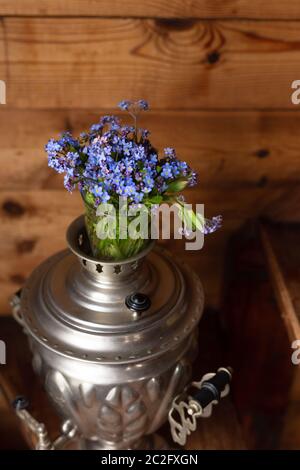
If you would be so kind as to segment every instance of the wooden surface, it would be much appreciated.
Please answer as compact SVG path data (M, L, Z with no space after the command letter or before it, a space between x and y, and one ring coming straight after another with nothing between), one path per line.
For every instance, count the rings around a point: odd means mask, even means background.
M291 343L295 340L300 339L300 252L298 247L300 242L300 231L299 226L287 225L272 225L266 224L261 226L261 233L270 273L279 306Z
M126 0L115 0L113 1L107 0L57 0L0 0L0 14L9 15L30 15L45 16L49 15L90 16L110 16L155 17L175 18L186 17L188 18L195 17L199 18L208 17L224 18L233 17L290 19L300 18L300 6L298 0L290 0L287 5L281 0L207 0L172 0L170 3L165 0Z
M299 249L300 235L300 225L287 225L275 224L277 225L264 224L261 228L262 236L267 258L270 275L277 300L290 342L290 355L296 348L292 346L294 341L299 341L300 337L300 253ZM300 366L294 364L292 368L292 378L289 390L289 401L285 418L284 419L284 427L282 435L282 446L285 447L289 443L294 442L295 449L300 446L299 432L300 412Z
M190 111L183 114L179 111L152 111L141 115L140 124L151 131L151 139L156 148L160 150L171 145L175 147L180 157L186 159L199 173L199 196L203 189L219 189L224 188L224 192L229 189L251 190L261 186L269 187L284 186L288 189L293 182L296 186L300 181L299 162L299 143L300 113L285 111L278 112L250 111L237 112L233 111ZM1 146L0 161L6 164L6 171L0 172L0 186L2 190L62 189L62 177L47 167L47 161L44 146L50 137L57 138L62 131L70 130L76 135L89 128L92 123L98 121L100 116L108 111L103 109L91 111L71 110L12 110L0 106L0 136Z
M183 20L174 23L158 19L112 18L61 18L4 17L0 25L0 74L3 80L7 80L7 107L36 109L49 108L53 109L74 108L88 109L98 107L111 108L125 96L148 99L154 109L262 109L295 108L291 100L291 83L298 78L298 63L300 59L300 30L298 21L250 21Z
M16 419L15 414L11 406L12 401L18 396L23 395L29 400L30 404L29 410L38 421L45 421L51 438L55 438L58 433L59 427L59 420L42 389L42 386L32 369L31 364L31 357L26 337L17 323L11 318L0 318L0 326L1 338L6 344L6 353L7 351L6 365L0 366L0 387L5 398L7 406L5 411L6 419L3 423L0 421L0 434L4 435L9 429L13 430L10 436L5 440L11 449L15 445L23 447L32 445L35 440L18 418ZM21 442L20 438L20 433L23 438Z
M13 415L11 408L8 404L6 398L3 393L0 386L0 410L1 422L0 426L1 436L1 444L0 449L14 450L18 449L22 450L27 448L26 443L19 427L19 423L18 418Z
M255 224L250 224L236 234L231 240L225 277L226 282L224 303L223 307L228 338L228 348L235 373L235 380L233 386L233 396L244 431L247 444L250 448L269 448L300 449L299 431L300 419L300 379L300 366L292 363L292 341L299 337L299 307L297 303L300 282L299 257L300 226L264 223L259 226Z
M270 276L277 301L290 343L290 357L295 348L291 346L295 340L299 342L300 336L300 253L299 249L300 237L300 226L295 224L263 224L261 227L261 234L269 269ZM288 396L288 403L283 421L283 425L281 439L281 448L288 448L299 449L300 445L299 431L300 421L300 365L294 364L290 366L291 372L291 377L290 386L287 390Z
M46 423L52 440L59 434L59 421L45 394L39 381L32 371L30 363L30 355L25 336L18 325L11 318L0 318L0 324L1 338L7 343L7 365L0 367L0 384L8 401L12 401L16 395L25 395L30 401L30 410L35 418ZM215 407L212 418L200 420L197 431L192 434L188 440L186 447L188 449L244 449L245 446L237 420L235 411L229 397L220 402L220 407ZM208 312L201 323L199 342L200 352L194 368L195 379L200 379L202 375L210 370L214 370L224 364L221 351L216 339L218 332L216 316ZM23 445L19 438L18 424L15 419L12 411L8 413L6 408L6 419L0 422L0 435L11 433L10 437L5 440L8 446L13 447L15 441L19 447ZM25 429L20 428L28 445L32 445L32 436L28 435ZM170 439L168 426L164 426L166 437ZM0 447L3 441L0 440Z

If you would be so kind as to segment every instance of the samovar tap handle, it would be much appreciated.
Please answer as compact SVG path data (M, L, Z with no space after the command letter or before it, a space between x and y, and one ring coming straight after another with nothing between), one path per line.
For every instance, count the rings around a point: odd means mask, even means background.
M18 417L22 420L28 429L35 435L37 439L37 443L35 445L35 450L54 450L54 446L49 437L45 424L37 421L27 410L29 403L27 399L23 396L18 396L13 402L12 404Z
M173 441L181 445L185 445L187 437L192 432L196 430L198 417L208 417L211 415L213 406L219 403L220 399L228 395L230 387L229 387L232 377L232 368L221 368L215 373L205 374L199 382L193 382L179 395L174 398L168 417Z
M22 420L30 431L34 433L37 439L37 442L35 446L35 450L51 450L62 449L66 443L72 439L76 435L77 431L77 427L73 424L71 420L67 420L62 423L61 429L61 433L56 439L53 444L49 437L45 424L37 421L26 409L29 405L28 400L23 396L18 396L13 402L12 404L18 417Z

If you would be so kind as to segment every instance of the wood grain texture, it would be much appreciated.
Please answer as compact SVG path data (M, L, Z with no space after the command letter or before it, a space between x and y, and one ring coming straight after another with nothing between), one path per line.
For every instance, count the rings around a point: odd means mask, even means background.
M4 22L3 18L0 17L0 80L6 81L7 82L8 75L7 74L7 61L5 41L5 37Z
M0 384L0 409L1 421L0 428L1 438L0 449L10 450L14 450L17 448L24 451L27 447L25 443L24 439L19 429L19 425L18 418L15 416L4 395Z
M295 188L294 202L292 206L286 203L285 213L290 215L296 203L300 178L300 159L299 155L300 139L300 113L282 112L218 112L211 111L200 112L145 112L139 123L151 130L151 139L160 152L165 147L174 146L181 158L185 160L199 172L199 190L213 187L226 189L230 186L247 188L251 189L263 186L270 188L283 187L290 193L294 184ZM68 129L77 135L98 120L103 111L94 112L73 110L43 111L11 110L0 106L0 163L6 167L5 172L0 172L0 186L1 190L52 189L62 189L62 177L56 175L54 171L48 168L44 146L50 137L58 138L60 133Z
M289 340L268 272L267 262L257 223L251 223L235 234L230 242L224 279L226 286L222 314L226 326L228 359L234 370L232 389L232 395L244 431L247 447L251 449L275 449L280 447L283 428L283 418L287 409L294 367L291 361L291 349ZM297 440L299 449L299 431L293 442ZM286 442L288 449L292 442Z
M60 421L48 399L39 379L32 369L32 360L26 337L17 323L11 318L0 318L0 325L1 336L7 345L7 365L1 366L0 375L0 385L8 405L9 410L6 415L6 422L2 423L2 414L1 416L0 427L2 435L6 433L10 438L9 446L15 449L33 448L33 446L36 442L36 438L20 420L16 415L11 405L12 401L18 396L25 396L28 400L30 404L28 411L40 422L45 422L52 441L59 435L59 427ZM0 448L4 449L1 438ZM23 437L22 441L19 437ZM8 425L6 429L5 424Z
M175 0L170 1L164 0L113 0L63 0L65 1L57 0L0 0L0 15L36 15L40 16L55 15L82 16L86 15L91 16L105 16L160 17L174 18L187 17L187 18L194 17L198 18L209 17L233 17L264 18L276 18L280 19L289 18L300 18L300 6L298 0L290 0L287 7L281 0L271 0L273 1L262 0Z
M281 439L281 448L286 449L299 449L300 444L299 433L300 408L299 404L300 386L300 364L292 364L291 357L295 347L292 347L292 342L300 339L300 299L299 295L300 281L300 254L299 250L300 232L300 224L265 224L261 225L261 232L266 254L271 279L273 283L273 287L282 319L284 323L289 339L288 349L290 358L290 367L292 370L292 383L287 389L289 401L284 420L284 424Z
M195 20L178 24L159 19L73 18L12 18L3 18L5 33L5 61L8 75L7 106L21 108L79 108L83 109L100 107L111 108L124 97L148 99L154 109L169 109L286 108L296 109L291 100L291 83L298 78L298 65L300 58L300 32L299 23L295 21L201 21Z
M265 224L261 226L261 233L270 273L276 297L291 343L296 340L300 339L300 298L299 294L300 288L300 253L298 249L300 238L300 230L299 226L287 225L275 225Z

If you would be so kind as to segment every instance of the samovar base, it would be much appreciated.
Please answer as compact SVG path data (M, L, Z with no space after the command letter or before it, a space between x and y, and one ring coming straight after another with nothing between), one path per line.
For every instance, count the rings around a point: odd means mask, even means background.
M127 447L122 446L122 448L116 446L112 446L102 442L89 440L83 438L79 436L77 436L64 442L62 445L57 448L57 450L111 450L111 451L118 450L169 450L171 449L166 440L158 434L155 433L150 435L145 436L138 441L131 444Z

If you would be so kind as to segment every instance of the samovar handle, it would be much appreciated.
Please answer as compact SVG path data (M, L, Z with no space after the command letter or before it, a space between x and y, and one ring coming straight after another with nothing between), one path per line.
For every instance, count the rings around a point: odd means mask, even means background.
M211 373L205 374L199 382L193 382L185 388L183 392L174 398L168 417L173 441L181 445L185 445L187 437L192 432L196 430L197 424L197 418L202 417L208 417L211 415L213 406L219 403L220 399L228 395L230 387L229 387L232 377L232 369L229 367L225 368L221 367L216 373Z
M20 306L21 306L21 297L22 289L19 289L15 294L10 297L10 303L12 311L12 314L15 320L23 327L24 327L24 325L23 318L22 318Z

